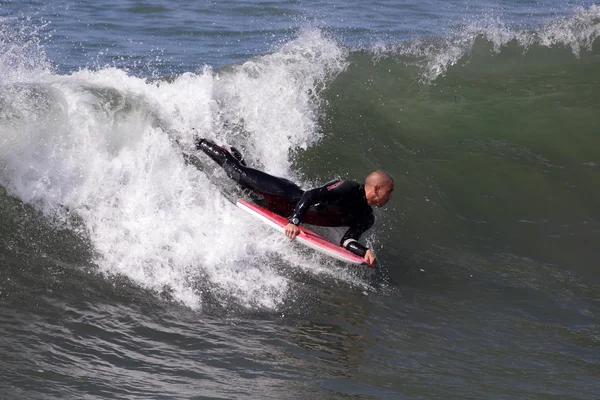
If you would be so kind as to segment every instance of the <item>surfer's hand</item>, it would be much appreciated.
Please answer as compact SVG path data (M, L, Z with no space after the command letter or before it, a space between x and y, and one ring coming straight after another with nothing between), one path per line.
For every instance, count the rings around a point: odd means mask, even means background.
M295 238L301 231L299 227L291 223L288 223L285 227L285 235L290 239L295 239Z
M365 262L367 262L367 263L370 268L374 268L374 265L376 261L376 257L375 256L369 248L366 253L364 257Z

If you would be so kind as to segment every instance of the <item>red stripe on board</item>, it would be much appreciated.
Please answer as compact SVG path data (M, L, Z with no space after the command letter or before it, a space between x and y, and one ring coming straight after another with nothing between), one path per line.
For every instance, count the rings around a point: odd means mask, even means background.
M342 247L331 242L312 231L304 227L300 226L300 229L304 235L303 239L312 243L322 248L325 248L336 253L345 258L359 264L363 264L365 263L363 258L349 251ZM285 218L259 206L240 199L237 201L252 210L275 223L283 229L288 223L288 220Z
M327 186L328 191L329 191L335 188L344 182L345 181L340 181L336 183L328 187Z

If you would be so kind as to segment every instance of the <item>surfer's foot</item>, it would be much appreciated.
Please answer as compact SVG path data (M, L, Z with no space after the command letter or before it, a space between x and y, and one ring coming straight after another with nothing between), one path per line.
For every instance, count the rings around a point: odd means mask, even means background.
M215 144L215 143L209 140L203 138L195 137L194 140L197 149L202 151L206 154L212 159L220 165L222 165L226 161L228 157L231 157L241 164L246 166L246 164L241 153L235 148L231 146L231 153L224 148Z
M199 136L194 136L194 143L195 145L197 150L202 150L202 149L206 142L207 143L215 144L203 138L197 137Z
M246 166L246 163L242 154L238 149L234 147L230 147L230 151L234 158L244 166Z
M226 161L228 153L227 150L217 145L211 141L203 138L196 137L194 140L197 149L202 151L206 154L212 159L220 165L222 165Z

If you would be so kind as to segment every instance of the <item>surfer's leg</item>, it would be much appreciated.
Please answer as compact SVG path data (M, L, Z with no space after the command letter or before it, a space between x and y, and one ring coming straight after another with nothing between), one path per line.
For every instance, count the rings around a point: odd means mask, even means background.
M298 202L304 191L294 183L284 178L276 177L255 169L248 167L237 158L224 148L215 144L209 140L197 138L195 141L197 149L201 150L218 164L223 167L229 177L245 188L253 190L262 195L275 196L280 197L294 203ZM239 152L235 150L240 156Z

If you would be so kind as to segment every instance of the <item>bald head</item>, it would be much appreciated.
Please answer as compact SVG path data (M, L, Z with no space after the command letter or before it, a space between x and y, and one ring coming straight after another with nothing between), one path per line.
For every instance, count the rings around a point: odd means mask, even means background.
M381 170L377 170L372 172L366 177L365 182L365 186L372 187L376 185L382 186L389 185L393 185L394 181L389 174Z
M394 187L394 182L390 175L381 170L375 170L366 177L364 186L366 198L369 205L376 205L381 208L384 205L390 200Z

